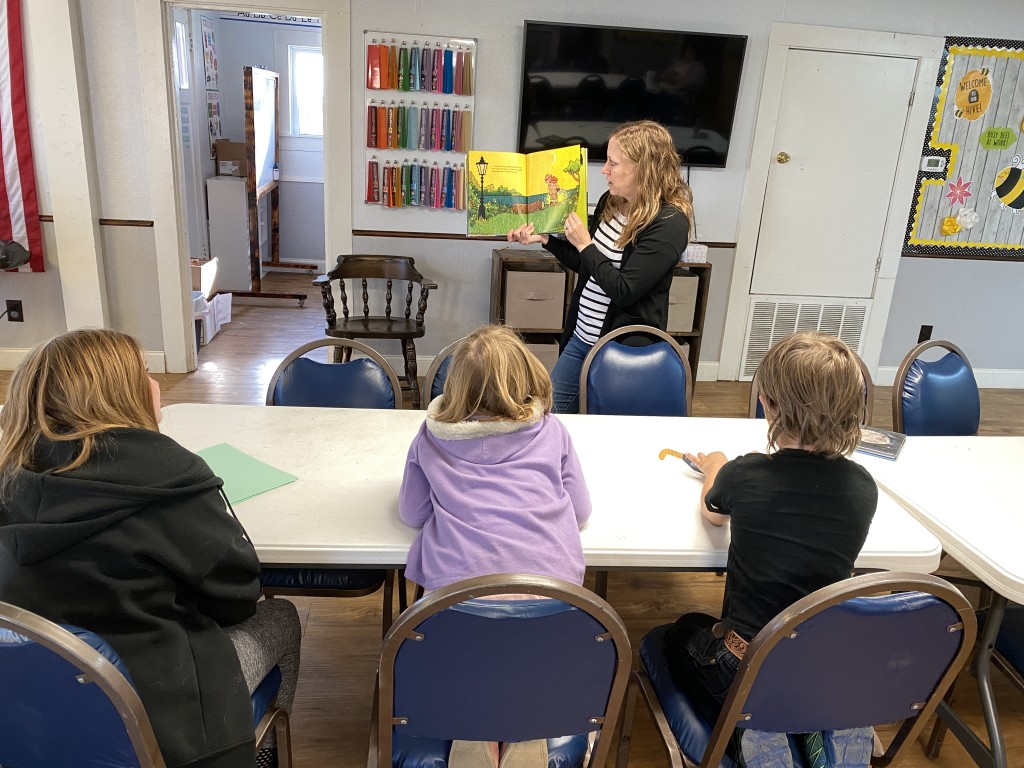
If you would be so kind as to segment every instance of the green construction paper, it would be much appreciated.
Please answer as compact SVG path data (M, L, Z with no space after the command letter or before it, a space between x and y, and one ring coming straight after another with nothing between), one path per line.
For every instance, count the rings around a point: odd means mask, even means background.
M273 489L295 481L297 477L267 464L249 455L226 443L222 443L195 452L204 459L216 475L224 480L224 491L231 503L235 504Z

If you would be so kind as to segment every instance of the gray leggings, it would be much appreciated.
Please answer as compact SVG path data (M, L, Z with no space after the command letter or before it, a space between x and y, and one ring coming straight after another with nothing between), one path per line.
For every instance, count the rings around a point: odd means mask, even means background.
M223 628L235 647L248 690L252 693L274 666L280 666L282 674L281 686L276 699L276 706L290 713L298 676L300 657L301 627L296 608L290 601L282 599L264 599L257 603L255 614L244 622Z

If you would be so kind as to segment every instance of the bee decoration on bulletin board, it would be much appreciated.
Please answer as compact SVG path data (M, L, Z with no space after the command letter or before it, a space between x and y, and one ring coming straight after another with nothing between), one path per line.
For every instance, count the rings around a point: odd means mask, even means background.
M1000 170L995 177L992 197L999 200L1000 207L1013 209L1013 215L1020 215L1024 205L1024 158L1020 155L1015 155L1011 161L1011 166Z

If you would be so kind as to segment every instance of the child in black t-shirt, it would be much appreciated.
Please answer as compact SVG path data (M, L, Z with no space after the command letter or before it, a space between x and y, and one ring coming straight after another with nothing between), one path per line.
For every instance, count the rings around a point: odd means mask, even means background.
M696 612L681 616L665 636L673 675L711 722L717 718L748 642L779 612L818 589L849 577L865 540L877 503L877 489L868 471L846 458L857 445L865 407L864 384L854 353L839 339L819 333L798 333L785 338L768 351L756 374L768 427L768 454L751 453L730 461L722 452L687 454L705 472L703 517L716 526L730 522L731 536L721 620ZM871 729L825 733L826 750L836 753L833 766L868 765L871 753ZM791 765L785 734L775 735L777 765ZM739 748L748 766L763 764L756 761L744 735Z

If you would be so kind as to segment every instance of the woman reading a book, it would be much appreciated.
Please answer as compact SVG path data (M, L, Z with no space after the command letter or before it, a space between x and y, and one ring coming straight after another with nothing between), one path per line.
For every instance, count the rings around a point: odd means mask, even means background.
M525 245L539 243L578 276L560 346L560 355L552 373L554 392L553 412L578 413L579 375L586 355L601 336L620 327L637 324L666 330L670 287L674 270L687 246L693 222L692 193L680 176L680 159L667 129L651 120L625 123L612 133L602 173L607 177L608 191L599 199L589 231L574 212L565 222L565 239L536 233L530 224L508 231L507 240ZM624 343L645 344L645 337L626 338Z
M260 562L244 530L227 507L221 489L223 484L202 459L159 432L160 389L148 376L140 347L134 338L112 330L82 329L63 334L34 348L14 371L0 423L0 599L39 614L54 622L80 626L104 638L120 655L150 719L166 764L194 768L252 768L256 759L250 693L276 664L283 673L276 705L289 709L298 674L300 626L295 606L284 600L260 600Z

